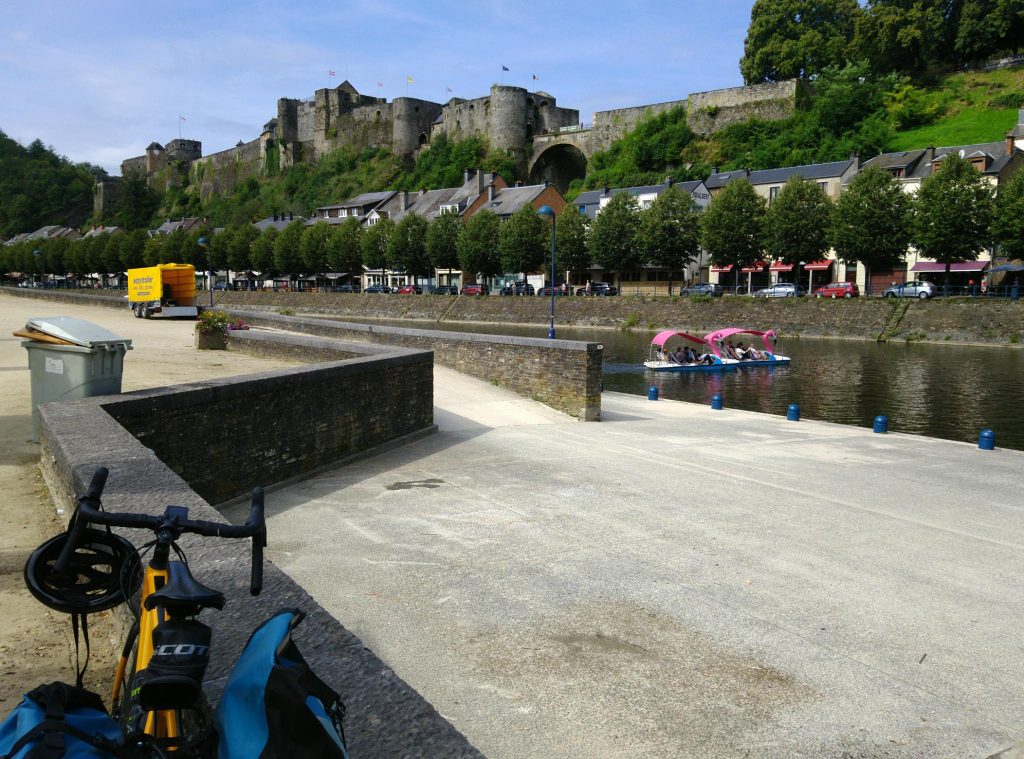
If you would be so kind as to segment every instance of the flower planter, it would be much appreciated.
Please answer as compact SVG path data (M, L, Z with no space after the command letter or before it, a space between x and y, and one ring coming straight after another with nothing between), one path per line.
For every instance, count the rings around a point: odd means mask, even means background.
M195 331L195 348L201 350L222 350L226 349L226 334L220 332L207 334Z

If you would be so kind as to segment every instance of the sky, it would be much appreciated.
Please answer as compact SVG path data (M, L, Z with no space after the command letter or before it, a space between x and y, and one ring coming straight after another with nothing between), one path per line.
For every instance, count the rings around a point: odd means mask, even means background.
M684 99L689 93L743 85L738 66L754 0L646 0L594 0L584 3L479 0L475 2L392 0L337 0L332 3L216 0L157 3L147 0L8 0L0 5L0 130L25 146L37 138L72 161L96 164L118 176L122 159L141 155L153 140L163 145L179 136L201 141L206 155L258 137L263 124L275 116L279 97L311 98L316 89L336 86L347 79L363 94L387 97L411 96L439 102L485 96L494 82L553 94L559 106L579 109L581 122L590 123L595 111Z

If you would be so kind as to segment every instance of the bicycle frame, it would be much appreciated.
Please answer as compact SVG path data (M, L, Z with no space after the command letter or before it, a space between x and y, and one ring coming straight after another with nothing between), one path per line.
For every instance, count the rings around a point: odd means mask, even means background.
M158 607L148 611L145 606L146 598L166 584L169 578L169 572L165 560L163 569L153 567L157 560L157 556L147 565L139 595L140 614L136 624L136 636L130 636L118 662L112 692L112 710L120 710L119 703L123 689L128 686L128 709L130 714L138 703L139 690L144 679L146 670L153 653L153 632L158 624L165 620L165 611ZM146 712L142 732L160 738L177 738L180 734L177 711L172 710ZM127 669L129 656L134 646L135 654L130 677Z

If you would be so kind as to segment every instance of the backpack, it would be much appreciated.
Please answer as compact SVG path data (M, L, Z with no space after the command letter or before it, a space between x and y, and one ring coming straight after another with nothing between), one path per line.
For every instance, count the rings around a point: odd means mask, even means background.
M231 673L216 709L215 721L219 736L219 759L293 759L297 757L320 757L332 759L348 759L342 727L344 707L339 696L311 670L291 638L291 633L305 616L300 610L284 609L275 614L253 632Z
M58 682L36 688L25 695L19 704L0 725L0 756L4 759L57 759L64 757L79 759L110 759L116 756L123 745L122 729L108 714L99 696L89 691Z

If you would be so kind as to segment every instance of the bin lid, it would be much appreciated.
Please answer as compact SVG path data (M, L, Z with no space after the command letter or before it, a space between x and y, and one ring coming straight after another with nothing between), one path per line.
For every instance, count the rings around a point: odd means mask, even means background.
M26 329L41 332L83 347L94 347L115 344L122 344L131 349L131 339L119 336L112 333L99 325L75 317L56 316L31 318L26 324Z

